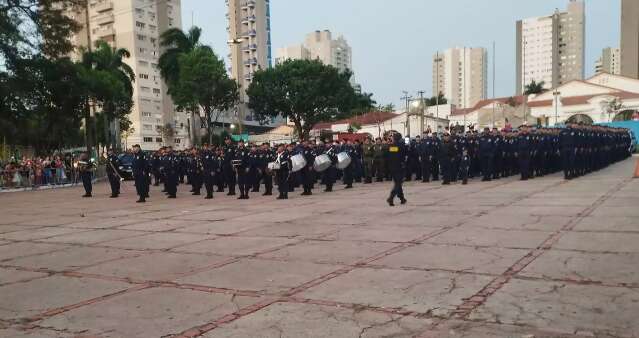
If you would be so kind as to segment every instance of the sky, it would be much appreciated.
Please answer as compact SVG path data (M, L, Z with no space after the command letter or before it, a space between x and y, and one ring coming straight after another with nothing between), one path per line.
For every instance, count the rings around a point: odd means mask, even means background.
M488 95L493 96L492 43L496 43L495 92L496 97L515 95L515 25L517 20L536 16L549 15L557 8L564 10L569 0L313 0L271 0L271 20L273 59L277 48L303 42L305 35L316 30L328 29L336 36L340 34L344 36L352 48L353 69L356 81L362 85L363 91L374 93L373 98L380 104L393 103L398 108L401 104L402 91L406 90L415 97L420 89L426 91L427 96L432 96L432 54L453 47L486 47L489 54L489 72ZM586 0L586 77L593 75L595 63L604 47L618 47L620 36L620 0ZM182 0L183 27L186 31L193 23L203 29L202 42L213 47L217 54L225 57L229 54L225 0Z

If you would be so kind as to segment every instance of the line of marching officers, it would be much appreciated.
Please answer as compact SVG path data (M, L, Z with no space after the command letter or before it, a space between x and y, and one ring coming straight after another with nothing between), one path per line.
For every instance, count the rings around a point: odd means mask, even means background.
M390 134L386 138L367 139L362 143L356 141L328 142L304 142L277 146L248 144L241 141L234 145L229 138L221 147L206 145L199 149L177 152L166 146L148 157L137 145L133 147L133 176L140 203L149 196L149 185L162 185L168 198L176 198L178 184L185 182L190 185L193 195L200 195L204 187L206 200L213 198L214 191L235 195L239 189L238 199L249 199L249 192L259 192L264 185L264 195L272 195L275 183L278 188L278 199L288 199L288 193L301 186L304 196L312 195L312 191L318 183L325 186L324 192L330 192L340 179L348 190L357 182L369 183L396 180L397 168L401 168L403 180L410 181L414 179L426 182L442 180L442 184L448 185L459 180L466 185L469 178L480 177L483 182L519 174L523 181L563 170L565 179L571 179L605 167L630 156L631 138L626 129L571 124L563 128L543 128L533 129L523 126L518 130L494 130L456 132L454 128L440 135L429 131L403 144L402 166L394 166L392 149L397 142ZM109 152L109 160L113 163L107 169L115 198L119 193L119 179L113 169L118 168L117 156ZM316 157L326 153L333 164L322 172L316 172L313 165ZM291 157L299 154L305 158L306 165L294 173ZM338 155L342 151L350 155L351 163L343 169L338 169ZM269 163L277 163L277 169L270 168Z

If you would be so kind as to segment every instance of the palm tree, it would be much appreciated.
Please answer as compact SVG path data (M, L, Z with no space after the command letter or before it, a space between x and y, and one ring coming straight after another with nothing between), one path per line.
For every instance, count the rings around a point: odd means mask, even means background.
M526 85L525 88L524 94L526 95L537 94L543 93L545 91L544 87L545 83L545 81L541 81L538 83L533 79L530 84Z
M206 48L210 48L207 46L202 46L199 40L201 35L201 28L194 26L187 33L177 28L173 28L166 31L160 36L160 46L167 48L160 57L159 62L160 74L167 84L169 95L174 95L179 79L180 74L179 63L179 57L189 53L197 47ZM188 127L191 129L192 145L197 138L195 124L195 112L196 108L192 107L181 107L186 109L190 116L191 126Z
M119 119L126 119L133 105L131 98L133 94L133 85L136 75L132 68L122 60L130 57L130 52L124 48L114 49L104 41L98 41L95 49L91 55L95 70L99 72L104 72L111 75L115 81L114 86L108 95L103 98L103 106L102 112L106 117L105 130L107 136L106 143L119 148L119 142L116 142L118 137L111 137L111 126L113 122ZM120 83L123 87L118 87Z

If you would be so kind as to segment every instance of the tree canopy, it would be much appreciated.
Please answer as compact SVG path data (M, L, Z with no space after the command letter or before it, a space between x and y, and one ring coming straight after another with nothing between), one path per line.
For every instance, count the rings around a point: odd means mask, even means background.
M201 106L205 114L205 122L209 135L209 140L212 144L212 126L213 122L212 115L215 110L219 112L231 109L237 101L239 96L236 82L230 79L225 69L224 62L208 47L197 47L189 52L179 56L178 61L180 72L178 80L175 84L172 96L176 104L185 107Z
M257 119L262 122L279 115L290 120L294 123L300 139L307 139L311 129L318 122L335 120L341 117L344 112L349 112L356 106L357 96L349 81L351 74L347 72L339 72L337 68L324 64L317 60L288 60L273 68L257 71L254 75L253 80L246 91L249 97L249 108L253 110Z
M538 94L542 93L546 90L544 88L545 82L543 81L537 82L533 79L530 83L525 86L525 90L524 93L525 95Z

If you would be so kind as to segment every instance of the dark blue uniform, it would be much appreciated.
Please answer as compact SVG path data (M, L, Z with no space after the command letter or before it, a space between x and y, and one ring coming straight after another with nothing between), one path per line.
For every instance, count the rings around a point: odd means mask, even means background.
M135 183L136 191L139 197L138 202L145 202L145 200L148 196L149 192L149 182L147 178L148 170L148 165L146 157L143 152L139 151L140 152L135 153L132 163L132 170L133 176Z

